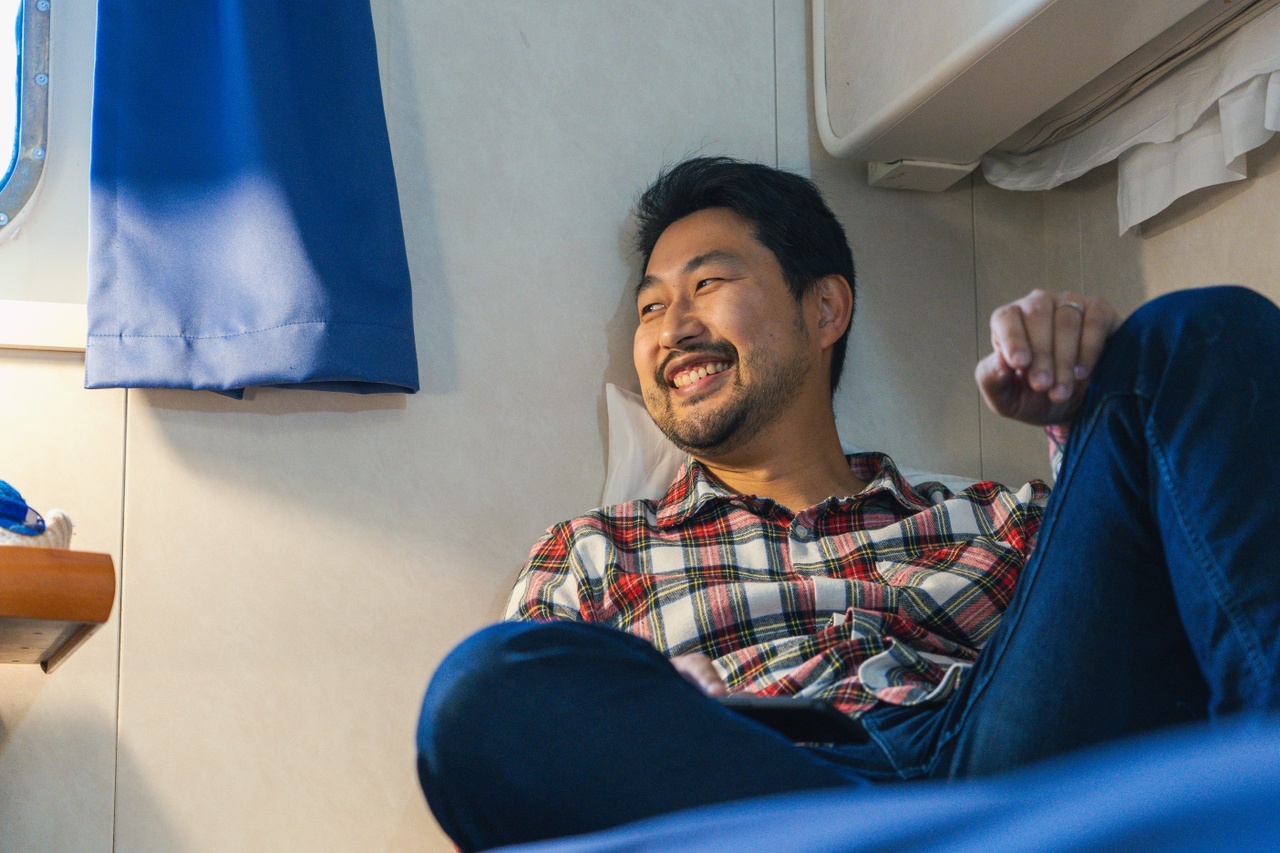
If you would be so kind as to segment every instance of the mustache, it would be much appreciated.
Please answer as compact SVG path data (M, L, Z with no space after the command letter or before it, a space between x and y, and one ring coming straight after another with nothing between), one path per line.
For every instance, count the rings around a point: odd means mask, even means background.
M657 367L655 371L655 383L658 388L667 386L666 375L667 366L676 358L693 354L707 354L721 356L730 361L737 362L737 349L730 343L723 341L710 341L689 344L676 351L671 352Z

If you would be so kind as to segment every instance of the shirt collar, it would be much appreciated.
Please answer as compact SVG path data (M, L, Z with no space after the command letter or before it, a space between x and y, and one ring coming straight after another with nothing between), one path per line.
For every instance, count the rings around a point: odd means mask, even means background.
M930 508L933 502L923 496L907 481L891 458L885 454L876 452L855 453L848 457L852 472L869 485L857 496L831 499L835 504L848 504L855 499L862 499L877 494L883 494L889 496L906 509L918 511Z
M701 464L689 457L682 466L667 493L658 506L657 523L660 528L678 525L694 517L710 504L733 499L734 495L711 479Z
M749 505L758 510L766 503L773 503L764 498L733 493L712 479L700 463L690 458L684 463L664 498L658 503L656 520L660 528L676 526L695 517L706 509L728 502ZM920 511L932 506L931 502L917 493L887 454L871 452L851 454L848 458L852 472L869 485L859 495L833 496L819 505L819 515L881 493L909 510Z

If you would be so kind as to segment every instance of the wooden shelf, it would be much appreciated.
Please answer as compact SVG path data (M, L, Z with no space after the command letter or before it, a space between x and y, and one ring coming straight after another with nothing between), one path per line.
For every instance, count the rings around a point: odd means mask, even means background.
M111 557L107 554L14 546L0 546L0 663L40 664L45 672L50 672L109 618L115 597L115 574Z

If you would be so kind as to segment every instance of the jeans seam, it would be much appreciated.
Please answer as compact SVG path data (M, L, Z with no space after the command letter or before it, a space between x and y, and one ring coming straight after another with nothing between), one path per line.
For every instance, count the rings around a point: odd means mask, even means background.
M1229 582L1201 537L1196 534L1188 520L1190 514L1182 490L1176 480L1163 447L1156 436L1154 426L1148 421L1145 431L1158 470L1170 497L1178 525L1213 596L1213 600L1225 615L1250 667L1257 678L1267 678L1267 670L1260 646L1242 613L1233 604Z
M862 722L863 728L880 749L886 754L893 766L895 772L904 780L915 778L927 766L927 762L919 762L905 767L900 752L894 748L890 739L885 737L875 721L864 716Z

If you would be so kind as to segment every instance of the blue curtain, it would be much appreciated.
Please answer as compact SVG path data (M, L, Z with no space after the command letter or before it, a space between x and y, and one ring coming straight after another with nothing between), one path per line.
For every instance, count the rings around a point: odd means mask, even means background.
M419 386L412 323L410 280L381 93L369 0L99 0L92 142L89 317L85 387L178 387L224 391L267 385L361 392L414 392Z

